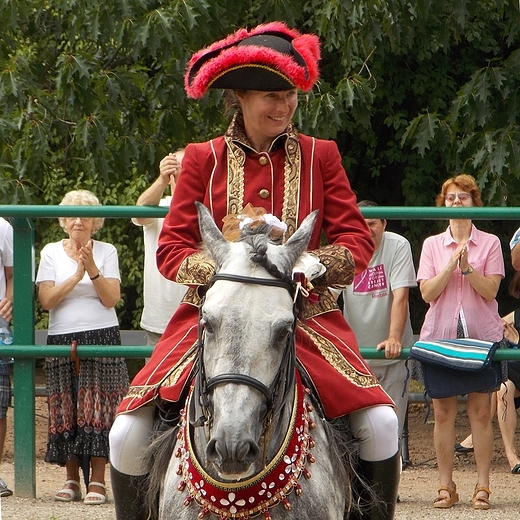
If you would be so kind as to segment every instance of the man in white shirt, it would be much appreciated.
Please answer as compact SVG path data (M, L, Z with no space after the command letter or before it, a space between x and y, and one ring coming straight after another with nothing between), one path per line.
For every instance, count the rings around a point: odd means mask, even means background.
M186 291L186 287L166 279L159 273L156 263L156 253L159 235L165 218L133 218L132 223L143 227L145 249L143 294L144 298L144 305L140 326L146 333L148 345L155 346L181 301ZM181 165L184 154L184 149L180 149L163 158L159 166L160 173L154 183L141 194L136 203L137 206L148 205L170 206L177 178L181 170ZM163 196L169 186L171 191L171 196Z
M367 362L379 380L382 386L395 402L399 425L399 438L401 439L406 416L408 400L408 385L405 392L405 382L408 378L404 360L396 359L401 353L402 347L411 347L414 341L409 312L409 288L417 285L410 244L407 239L395 233L386 231L386 219L366 219L376 249L366 270L355 278L353 283L343 292L345 317L352 328L361 347L368 347L372 346L385 351L385 359L372 359ZM377 206L373 201L360 201L358 207Z

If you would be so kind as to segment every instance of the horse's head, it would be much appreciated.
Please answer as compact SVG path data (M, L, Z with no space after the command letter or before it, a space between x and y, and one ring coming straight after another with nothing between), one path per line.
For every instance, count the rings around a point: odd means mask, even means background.
M210 213L202 204L197 204L202 238L214 261L216 274L212 286L208 289L202 309L201 323L204 343L201 370L201 397L209 417L209 441L206 447L206 456L211 461L220 477L229 480L245 478L254 472L257 464L262 462L260 439L264 431L266 418L271 416L284 389L288 378L292 380L294 369L291 340L295 325L291 276L292 270L302 253L306 251L316 217L316 212L308 216L293 236L283 245L274 245L268 238L269 226L260 227L254 232L244 234L238 242L227 241L216 226Z

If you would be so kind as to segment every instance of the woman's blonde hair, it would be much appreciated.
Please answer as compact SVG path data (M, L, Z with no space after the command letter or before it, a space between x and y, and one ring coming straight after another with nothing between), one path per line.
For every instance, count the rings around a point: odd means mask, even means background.
M437 196L436 201L436 206L444 206L447 193L450 186L454 185L465 192L469 193L472 197L473 205L479 207L483 206L480 189L479 189L473 176L466 174L462 174L455 176L448 179L443 183L441 191Z
M97 205L101 205L95 194L87 190L74 190L65 194L65 195L59 205L72 205L76 206L85 205L89 205L93 206ZM94 217L93 234L102 227L104 223L104 218L100 217ZM64 229L66 229L65 225L66 217L59 217L60 226Z

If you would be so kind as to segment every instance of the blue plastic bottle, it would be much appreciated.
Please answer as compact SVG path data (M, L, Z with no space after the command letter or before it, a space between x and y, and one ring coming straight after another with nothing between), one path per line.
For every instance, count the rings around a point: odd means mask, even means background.
M5 346L12 345L13 341L13 334L8 321L0 317L0 348L5 345ZM5 363L12 363L14 358L5 358L0 358L0 363L4 364Z

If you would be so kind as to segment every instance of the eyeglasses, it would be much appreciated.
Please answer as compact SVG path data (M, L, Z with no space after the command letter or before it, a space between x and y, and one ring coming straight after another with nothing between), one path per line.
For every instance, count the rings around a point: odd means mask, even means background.
M82 221L87 221L92 220L93 217L66 217L64 218L68 221L75 221L78 219Z
M463 202L472 198L472 194L463 192L461 193L450 193L446 194L445 199L445 201L450 202L454 202L457 198L462 202Z

